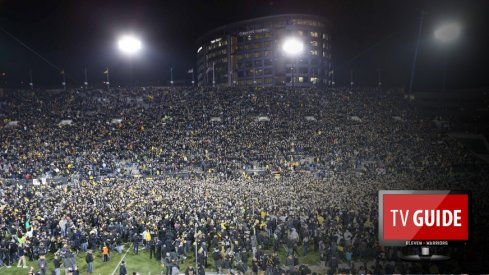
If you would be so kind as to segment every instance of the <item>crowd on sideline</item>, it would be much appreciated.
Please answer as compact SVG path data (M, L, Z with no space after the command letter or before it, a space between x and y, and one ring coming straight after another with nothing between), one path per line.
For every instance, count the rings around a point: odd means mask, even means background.
M330 273L338 272L339 263L347 263L348 272L359 273L423 272L418 265L405 264L399 260L400 250L380 247L377 242L377 191L383 189L474 189L474 219L480 226L474 236L481 245L487 243L483 226L487 224L487 203L482 198L487 197L488 167L456 141L434 127L429 118L419 116L401 90L359 88L311 89L267 88L146 88L99 90L39 91L6 91L0 101L0 203L0 264L25 266L26 261L36 261L37 270L46 275L46 254L55 254L55 267L76 270L76 254L87 252L87 264L93 252L101 252L103 261L110 260L110 253L122 253L123 246L131 245L134 254L143 248L171 274L196 246L199 269L191 272L201 274L209 258L213 259L213 269L219 272L248 272L272 274L307 274L311 270L297 259L315 250L320 256L319 265L325 265ZM51 182L34 186L32 179L66 177L70 184L62 185ZM373 260L374 266L355 266L354 262ZM288 256L282 263L276 253L283 249Z

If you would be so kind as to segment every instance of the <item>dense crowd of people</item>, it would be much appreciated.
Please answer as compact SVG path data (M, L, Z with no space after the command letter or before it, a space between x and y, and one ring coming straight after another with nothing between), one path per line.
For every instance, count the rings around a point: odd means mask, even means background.
M82 251L122 251L123 244L130 244L136 254L142 245L150 252L151 257L165 265L168 274L197 246L197 260L200 267L208 267L207 260L212 257L215 271L264 271L268 274L295 273L307 274L307 268L296 260L312 250L319 252L321 262L332 273L337 272L339 262L347 262L351 272L366 273L419 272L418 266L401 263L398 250L381 248L377 242L377 191L383 189L474 189L474 216L481 233L487 223L487 198L488 167L458 143L433 126L428 118L420 117L400 90L384 90L363 88L307 89L267 88L145 88L102 90L36 91L9 91L1 98L0 161L0 226L0 261L9 266L25 258L45 267L43 255L54 252L59 267L62 263L66 270L77 268L76 254ZM365 261L375 259L375 266L354 266L353 261ZM265 252L282 250L289 256L283 263L276 254ZM475 237L480 244L488 243L483 235L476 232ZM33 184L33 179L48 178L47 184ZM59 184L48 179L65 178L68 184Z

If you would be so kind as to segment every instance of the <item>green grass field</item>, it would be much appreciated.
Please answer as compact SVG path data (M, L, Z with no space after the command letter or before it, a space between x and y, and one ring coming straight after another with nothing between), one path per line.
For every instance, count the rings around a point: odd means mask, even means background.
M155 275L165 271L164 267L161 266L159 262L154 259L149 259L149 252L140 249L138 256L132 253L132 248L126 245L122 254L118 254L115 250L111 254L111 261L102 264L100 252L94 253L94 257L93 274L98 275L104 275L119 274L119 264L125 253L128 251L124 259L128 273L138 272L142 275L151 274ZM312 251L305 257L299 255L299 263L304 264L315 265L319 263L319 253ZM17 274L28 274L29 269L17 268L16 263L10 268L4 267L0 268L0 274L4 275ZM86 253L80 253L77 258L77 264L80 274L87 274L87 266L85 262L85 257ZM189 252L186 260L180 264L180 271L183 273L189 265L195 265L195 258L193 253ZM46 256L48 262L47 275L50 275L54 269L53 260L53 255ZM211 256L209 256L206 271L214 271L214 263ZM282 248L278 253L282 265L285 263L286 253ZM33 266L37 272L37 261L31 262L27 261L28 267ZM316 268L310 268L314 271L322 272ZM64 274L64 269L62 266L60 274ZM251 256L248 263L251 267ZM272 251L265 251L266 255Z

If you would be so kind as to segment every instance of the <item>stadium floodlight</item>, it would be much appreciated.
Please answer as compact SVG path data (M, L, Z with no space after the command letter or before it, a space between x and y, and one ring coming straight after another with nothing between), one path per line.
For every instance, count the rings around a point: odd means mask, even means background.
M304 43L300 40L294 37L286 38L282 46L283 51L288 55L292 56L296 56L302 53L304 49Z
M434 32L434 34L435 38L444 43L450 43L456 40L457 40L460 35L461 31L461 26L456 22L450 22L452 23L447 23L441 26L437 29Z
M134 36L130 35L125 35L120 38L118 42L118 46L120 51L125 54L129 55L133 55L140 51L142 47L142 44L140 40Z
M299 55L303 54L304 48L304 43L300 39L293 37L289 37L284 40L282 47L282 49L285 53L287 55L291 57L295 57L298 59ZM291 69L291 78L292 86L296 85L295 84L294 72L294 68L293 66L289 69ZM296 62L294 63L297 63L297 59Z

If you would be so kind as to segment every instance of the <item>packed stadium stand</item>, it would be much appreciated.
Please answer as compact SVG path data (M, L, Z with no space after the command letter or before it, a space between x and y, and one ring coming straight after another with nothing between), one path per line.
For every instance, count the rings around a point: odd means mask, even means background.
M423 273L422 267L401 262L398 250L381 248L376 242L377 210L377 189L474 189L474 216L479 226L473 236L481 247L488 242L482 225L487 224L487 200L488 164L476 157L454 138L435 127L432 120L414 111L409 100L400 89L357 88L257 88L147 87L128 89L48 91L17 90L5 91L0 101L0 167L2 211L0 215L2 262L10 264L20 256L10 251L12 235L29 243L23 254L33 259L47 253L94 250L100 250L105 243L114 251L123 243L131 243L136 248L141 240L163 262L167 257L182 262L197 240L199 266L212 257L216 270L298 270L299 266L292 260L277 263L271 251L283 249L291 256L318 251L318 263L327 267L328 272L338 272L338 263L349 263L347 272ZM350 262L375 260L373 266L354 266ZM450 272L458 267L445 265L438 272Z

